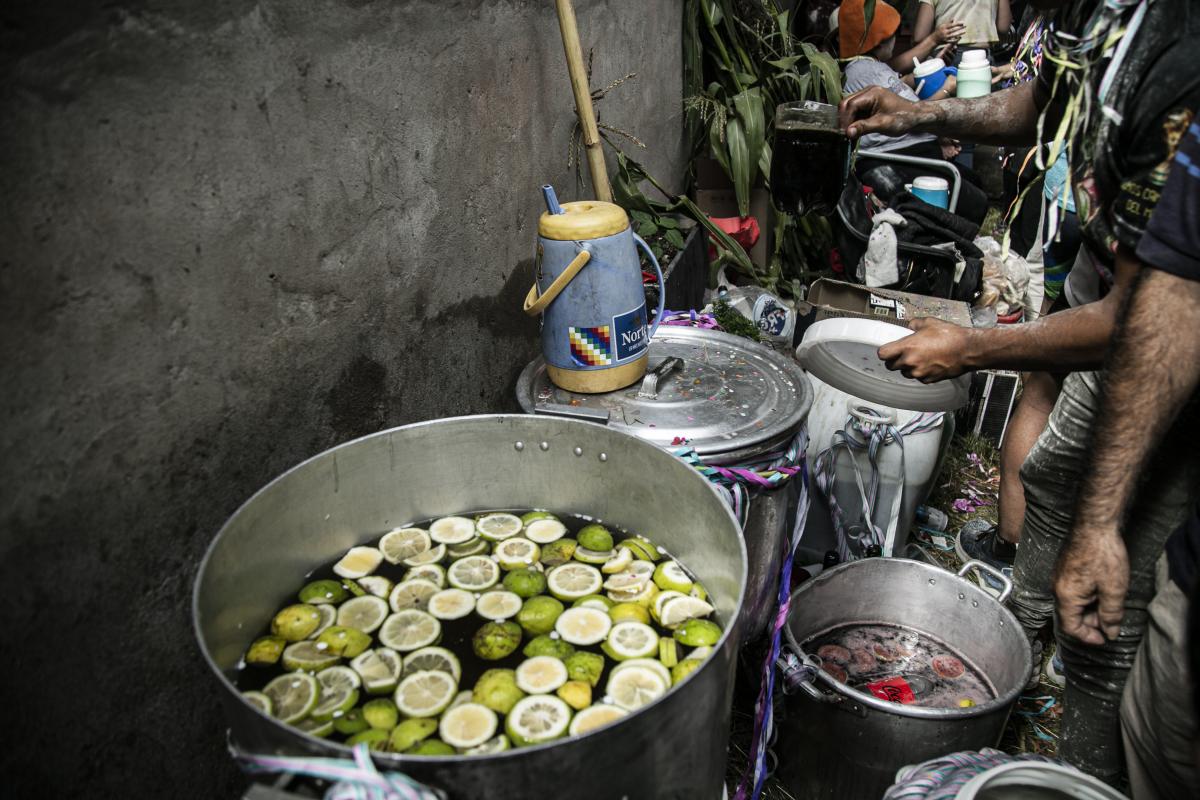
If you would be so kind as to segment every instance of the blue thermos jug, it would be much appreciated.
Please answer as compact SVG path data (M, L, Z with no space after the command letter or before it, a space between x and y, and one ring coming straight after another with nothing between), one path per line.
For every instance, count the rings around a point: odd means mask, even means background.
M531 315L542 314L542 348L550 381L565 390L582 393L603 393L622 388L640 380L646 372L648 345L662 315L665 290L661 270L647 243L632 232L626 212L615 204L599 201L567 202L560 207L551 187L543 187L548 210L540 216L535 264L535 282L525 299L524 310ZM658 307L652 325L648 319L641 269L635 245L644 249L657 274L660 287Z

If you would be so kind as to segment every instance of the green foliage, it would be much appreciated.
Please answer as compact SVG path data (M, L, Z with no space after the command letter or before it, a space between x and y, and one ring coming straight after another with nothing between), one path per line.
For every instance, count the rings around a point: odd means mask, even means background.
M719 300L714 303L713 314L718 324L724 331L756 341L760 341L760 334L757 325L732 308L723 300Z

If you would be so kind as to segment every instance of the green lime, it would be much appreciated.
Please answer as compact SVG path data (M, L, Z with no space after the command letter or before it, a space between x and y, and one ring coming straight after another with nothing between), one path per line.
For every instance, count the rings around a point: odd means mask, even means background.
M314 640L328 628L336 623L339 607L329 604L315 605L321 617L320 625L306 638Z
M429 533L422 529L416 528L399 528L391 531L383 536L379 543L379 548L386 560L392 564L399 564L405 560L423 553L433 547Z
M633 552L629 547L621 546L616 549L616 554L602 565L601 570L604 574L611 575L618 574L628 569L631 565L634 559Z
M465 703L444 713L439 724L439 734L444 741L461 751L482 745L495 736L498 725L498 717L494 711L481 704L473 703Z
M571 561L577 548L576 539L562 538L543 545L541 550L540 562L547 568L556 566Z
M435 717L444 712L453 700L457 692L457 682L451 674L438 670L417 671L404 678L396 689L395 696L396 704L406 717Z
M616 603L607 597L597 594L590 594L576 600L572 603L572 607L592 607L607 613Z
M445 588L446 584L446 569L439 564L424 564L409 569L404 576L404 581L410 581L418 579L426 580L440 588Z
M442 589L439 584L423 578L412 578L406 576L405 580L395 585L389 596L388 605L393 612L398 612L409 609L426 610L431 597Z
M611 549L599 551L586 548L581 545L576 547L573 556L574 560L592 565L603 565L615 556L615 551Z
M634 621L624 621L613 625L603 646L604 651L615 660L622 661L634 658L646 658L657 654L659 647L659 635L650 625Z
M517 614L517 624L527 633L533 636L547 634L553 630L557 619L564 609L563 604L553 597L539 596L527 599Z
M356 580L348 579L342 579L341 584L351 596L360 597L369 594L363 587L358 584Z
M479 555L466 557L453 562L447 570L447 578L451 587L472 591L480 591L489 588L499 582L501 571L500 566L488 556Z
M407 677L416 672L432 670L442 671L451 675L456 683L461 677L461 664L457 656L449 650L441 647L425 647L411 653L404 658L402 677Z
M315 674L321 689L318 703L309 714L314 720L328 721L354 707L358 700L361 682L358 673L349 667L341 666L332 666Z
M334 625L325 630L317 639L318 646L325 645L326 652L338 656L353 658L359 655L370 647L372 642L372 637L354 628Z
M335 716L333 722L335 730L340 734L346 736L350 736L370 729L369 723L364 719L361 708L353 708L339 716Z
M346 740L345 744L352 748L361 743L366 743L370 751L383 751L387 749L389 734L389 730L370 728L369 729L356 733Z
M635 536L622 541L620 545L630 548L634 553L635 558L642 559L652 562L657 562L662 556L655 545L643 537L639 536Z
M540 549L539 545L523 537L514 537L497 543L492 553L503 570L513 570L528 567L537 562L540 557Z
M673 685L678 684L699 667L703 665L704 661L689 658L681 661L671 668L672 681Z
M393 752L404 752L415 746L416 744L432 735L438 728L437 720L430 718L411 718L400 722L391 732L389 739L389 749Z
M300 721L293 726L304 733L320 738L324 738L330 735L334 730L334 726L332 720L320 720L311 717Z
M592 701L592 687L589 682L582 680L569 680L556 690L556 694L575 710L581 710L591 705Z
M654 583L663 591L676 591L687 594L693 588L694 582L676 561L664 561L657 566L653 575Z
M659 660L665 667L670 668L674 667L679 661L677 644L673 638L662 636L659 641Z
M532 522L539 520L557 520L558 518L553 514L547 511L542 511L536 510L527 512L520 517L522 524L527 526Z
M617 603L608 610L610 617L614 623L629 621L638 622L644 624L650 624L650 614L646 608L635 603Z
M475 685L472 692L472 698L474 702L481 704L500 714L507 714L519 700L525 696L516 683L515 671L510 669L489 669L483 673Z
M314 605L326 603L337 604L348 598L350 594L340 581L326 579L311 582L307 584L300 590L298 597L301 603Z
M365 703L362 707L362 713L363 717L370 727L382 730L390 730L396 727L399 721L399 712L396 705L392 700L384 698L376 698Z
M410 755L433 756L450 756L457 755L457 751L450 745L438 739L426 739L406 753Z
M258 691L247 691L241 693L243 698L258 710L269 716L273 716L273 705L271 699L266 695Z
M367 650L352 660L350 665L358 674L367 693L372 694L384 694L394 690L400 678L402 667L402 657L393 650L384 647L373 650Z
M599 683L604 669L605 661L604 657L595 653L580 651L568 656L565 661L570 679L585 681L594 687Z
M710 646L715 644L719 641L722 632L719 626L709 620L699 619L689 619L675 630L674 637L680 643L690 647Z
M559 697L552 695L537 695L526 697L519 701L506 717L506 733L516 746L525 746L557 739L566 733L572 713L570 707Z
M504 587L524 599L532 598L543 593L546 588L546 579L544 574L533 568L518 568L506 573L503 582Z
M351 628L367 634L372 633L380 627L390 612L387 601L374 595L368 595L347 600L338 607L336 625Z
M290 642L298 642L303 640L316 630L321 621L321 614L314 605L304 604L295 604L287 607L278 612L272 620L271 629L273 634L281 637Z
M506 751L510 749L510 742L508 738L505 734L499 734L478 746L464 750L462 754L469 755L480 755Z
M520 518L508 513L492 513L480 517L475 523L475 528L479 535L492 541L500 541L515 536L521 532L524 526Z
M259 666L267 666L277 663L288 641L281 636L272 635L261 637L253 642L247 652L245 658L247 664Z
M506 657L516 651L521 642L522 634L522 626L510 621L501 623L494 621L485 624L477 630L472 639L472 647L477 656L486 660L498 660Z
M339 656L329 651L328 646L322 646L319 642L310 640L291 644L284 649L281 660L283 668L292 672L296 670L317 671L336 664L339 660Z
M389 616L377 634L382 644L400 652L410 652L433 644L439 640L442 632L440 621L429 613L416 609L405 609Z
M490 550L490 542L480 537L476 537L464 543L453 545L448 545L446 551L449 558L453 561L470 556L487 554Z
M554 638L549 635L539 635L530 641L521 652L528 658L539 656L552 656L564 661L575 652L575 647L559 638Z
M584 526L577 535L579 546L594 551L608 551L612 549L614 544L612 535L604 526L595 523Z
M314 676L303 672L293 672L276 677L262 689L262 693L269 698L275 717L285 723L294 724L307 717L318 702L320 688Z

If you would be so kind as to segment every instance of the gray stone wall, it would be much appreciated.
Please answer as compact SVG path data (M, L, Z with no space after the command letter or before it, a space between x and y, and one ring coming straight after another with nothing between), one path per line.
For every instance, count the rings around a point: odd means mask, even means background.
M107 5L18 0L0 11L0 358L4 388L0 424L0 582L5 600L0 630L6 743L0 753L6 796L217 797L236 797L244 782L224 753L224 720L189 627L190 587L199 557L222 521L257 488L292 464L345 439L422 418L515 409L511 390L520 368L535 354L537 326L518 310L528 285L541 183L553 180L564 200L580 196L566 162L574 109L551 0L427 1L141 0ZM600 104L601 119L645 140L650 171L677 187L681 178L679 0L576 0L585 46L596 47L593 84L602 85L632 70L640 75Z

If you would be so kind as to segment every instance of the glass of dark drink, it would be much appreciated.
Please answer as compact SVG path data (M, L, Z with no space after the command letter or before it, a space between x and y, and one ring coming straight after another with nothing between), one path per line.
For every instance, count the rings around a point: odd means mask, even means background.
M813 212L828 216L835 209L845 183L849 151L849 140L839 128L837 106L810 101L779 104L775 114L775 134L770 181L771 195L776 206L785 213L800 215Z

